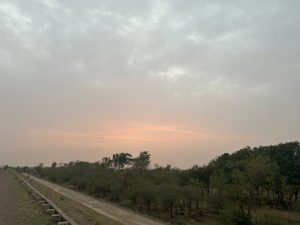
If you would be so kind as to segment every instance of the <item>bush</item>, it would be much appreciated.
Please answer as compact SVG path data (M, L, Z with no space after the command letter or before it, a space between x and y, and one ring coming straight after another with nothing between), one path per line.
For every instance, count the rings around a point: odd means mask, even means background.
M264 213L260 213L257 218L257 224L262 225L280 225L285 224L284 221L283 222L281 218L278 218L278 215L274 214L276 213L268 212L262 212Z
M220 192L214 194L210 197L209 201L210 205L212 208L213 209L217 212L218 212L224 208L225 204L225 199L226 201L224 194Z
M245 214L243 210L240 209L238 210L233 211L233 221L232 221L234 225L251 225L251 220L249 215Z
M223 223L221 224L231 225L233 220L233 215L232 210L228 208L225 208L219 211L219 220Z
M246 214L245 214L243 210L232 207L229 206L219 211L219 220L223 223L221 224L236 225L251 225L251 221L249 216Z

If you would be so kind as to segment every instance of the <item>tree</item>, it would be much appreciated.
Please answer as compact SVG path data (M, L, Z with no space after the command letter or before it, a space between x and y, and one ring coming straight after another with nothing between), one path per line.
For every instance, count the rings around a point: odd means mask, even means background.
M151 208L151 204L155 202L156 200L155 195L156 197L156 189L157 187L152 183L148 181L150 180L144 179L139 179L136 184L133 185L131 197L134 202L139 198L141 199L143 204L146 208L146 212L150 212Z
M197 203L195 204L198 208L198 203L201 198L201 192L199 187L194 185L189 185L187 186L183 186L181 189L181 195L184 203L188 211L188 215L191 216L192 212L192 208L193 202Z
M177 222L185 216L185 224L190 222L188 217L198 220L203 214L210 213L219 214L220 218L224 218L225 223L237 225L259 224L259 217L254 217L256 210L261 207L271 206L281 207L285 209L292 210L294 206L293 201L297 201L300 184L300 149L298 141L274 146L262 146L255 148L247 147L231 154L226 153L216 158L206 165L194 167L188 170L176 169L170 165L149 170L147 168L150 162L150 152L144 151L134 158L128 153L121 153L115 154L111 157L104 157L101 162L92 163L80 161L72 162L57 167L54 162L51 167L45 167L41 164L33 168L24 168L19 170L30 172L51 181L64 184L97 197L105 198L129 207L137 208L155 215L168 216L173 221Z
M205 192L209 193L210 191L210 179L215 169L216 171L215 164L214 166L215 162L214 160L207 166L200 166L196 165L192 167L189 171L190 175L192 178L197 179L202 188L203 192Z
M114 154L112 160L112 164L114 169L117 170L123 169L125 166L130 164L132 160L132 155L128 153L116 153L118 154Z
M113 160L109 157L106 157L102 158L102 160L100 164L102 166L106 168L111 168L112 166Z
M39 165L35 167L35 171L38 173L40 173L42 170L44 166L43 162L42 164L41 162Z
M133 168L142 170L146 170L148 167L150 163L150 158L151 156L149 152L147 151L142 151L144 152L140 152L140 154L137 158L133 159Z
M55 162L53 162L51 166L51 168L56 168L57 167L57 163Z
M175 204L178 200L180 196L180 191L178 187L174 185L167 185L167 184L160 187L159 188L159 198L162 204L167 208L169 208L170 218L171 219L173 219L173 209Z

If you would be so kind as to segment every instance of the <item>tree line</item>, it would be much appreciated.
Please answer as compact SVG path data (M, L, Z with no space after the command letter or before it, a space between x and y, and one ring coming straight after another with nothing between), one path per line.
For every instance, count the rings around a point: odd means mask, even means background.
M299 142L290 142L282 144L256 147L246 147L231 154L226 153L215 158L206 165L196 165L189 169L183 170L169 166L150 168L151 156L148 151L143 151L136 158L128 153L118 153L93 163L89 162L78 161L61 164L54 163L49 167L45 167L41 164L33 168L18 168L22 171L30 173L53 182L67 185L77 190L115 202L119 204L162 219L183 224L192 221L200 221L207 216L213 216L222 224L249 225L253 224L278 225L283 223L280 219L266 219L266 216L260 216L261 209L270 208L284 210L292 212L297 210L300 185L300 147ZM287 217L285 223L291 223L292 219Z

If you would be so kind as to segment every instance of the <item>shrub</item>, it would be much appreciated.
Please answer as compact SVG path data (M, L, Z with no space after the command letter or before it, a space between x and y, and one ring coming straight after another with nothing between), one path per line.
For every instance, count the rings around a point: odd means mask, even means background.
M251 220L249 215L245 214L245 212L241 209L237 210L234 210L233 213L233 221L232 221L234 225L251 225Z
M262 212L264 213L260 213L257 218L257 224L262 225L280 225L285 224L284 221L283 222L281 218L278 218L278 215L273 214L275 213L267 212Z
M219 211L219 220L223 223L221 224L236 225L251 225L251 221L250 217L246 214L245 214L243 210L229 206Z
M228 208L225 208L219 211L219 217L218 215L220 222L221 220L222 224L229 225L231 225L233 220L233 215L232 210Z

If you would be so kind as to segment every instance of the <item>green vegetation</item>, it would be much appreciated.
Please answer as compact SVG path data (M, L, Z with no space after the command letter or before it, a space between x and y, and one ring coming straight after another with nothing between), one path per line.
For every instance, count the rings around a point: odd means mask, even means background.
M246 225L256 224L261 225L300 224L300 214L298 198L300 186L300 147L299 142L292 142L273 146L262 146L253 148L247 147L231 154L226 153L216 158L206 165L200 166L196 165L187 170L174 169L170 166L147 169L150 162L150 154L142 151L139 156L134 158L128 153L115 154L111 157L106 157L101 161L93 163L78 161L58 166L54 162L51 167L45 167L41 164L34 168L22 168L22 170L51 181L69 186L79 191L83 191L96 197L104 198L119 204L162 219L184 224L223 224Z
M13 183L13 187L12 187L16 196L18 200L17 205L20 216L18 219L20 223L21 224L25 225L34 224L40 224L38 225L49 224L47 225L53 224L53 221L52 221L50 216L43 214L42 209L33 199L20 184L17 180L14 180Z

